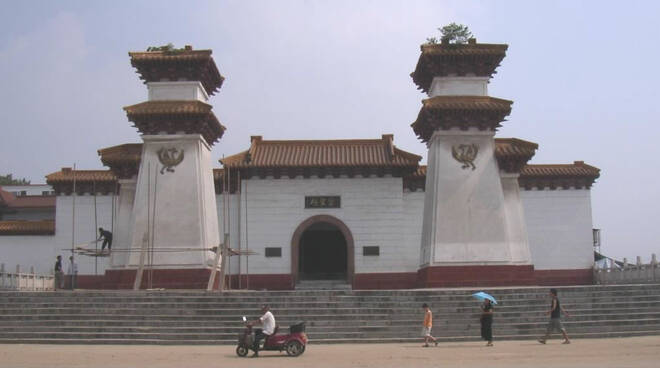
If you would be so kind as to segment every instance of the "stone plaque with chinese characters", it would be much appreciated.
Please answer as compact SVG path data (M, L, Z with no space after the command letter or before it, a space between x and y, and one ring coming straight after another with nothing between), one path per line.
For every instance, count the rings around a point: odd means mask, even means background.
M305 208L340 208L340 196L305 196Z

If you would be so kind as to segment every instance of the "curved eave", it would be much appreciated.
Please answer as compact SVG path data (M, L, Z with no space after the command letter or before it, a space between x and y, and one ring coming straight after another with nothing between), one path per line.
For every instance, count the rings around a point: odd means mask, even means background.
M453 75L462 76L468 75L492 77L498 67L505 56L509 45L503 44L479 44L473 41L467 44L426 44L421 46L421 53L414 72L410 74L417 87L427 93L434 77Z

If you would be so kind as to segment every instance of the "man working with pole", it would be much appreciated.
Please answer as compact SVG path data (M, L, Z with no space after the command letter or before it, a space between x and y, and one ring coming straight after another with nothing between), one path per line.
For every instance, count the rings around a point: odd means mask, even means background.
M100 235L97 241L99 241L102 239L104 240L102 244L101 252L103 252L106 246L108 247L108 251L112 250L111 249L112 243L112 233L109 231L105 230L101 227L99 227L99 233Z

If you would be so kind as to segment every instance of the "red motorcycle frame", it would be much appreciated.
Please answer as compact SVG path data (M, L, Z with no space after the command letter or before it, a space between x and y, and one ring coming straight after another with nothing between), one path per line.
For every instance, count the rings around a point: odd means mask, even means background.
M290 334L277 334L280 326L276 326L274 333L270 336L266 337L263 342L263 347L259 350L268 351L286 351L287 355L296 357L304 353L308 339L305 332L305 323L303 322L290 326ZM238 345L236 349L236 354L241 357L247 356L249 350L253 350L254 335L252 326L246 322L246 317L242 317L245 324L245 328L243 332L239 334L238 341Z

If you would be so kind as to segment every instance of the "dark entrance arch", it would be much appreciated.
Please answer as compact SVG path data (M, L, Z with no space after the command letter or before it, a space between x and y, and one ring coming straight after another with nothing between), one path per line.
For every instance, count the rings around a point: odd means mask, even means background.
M293 281L296 282L301 279L344 279L352 285L354 270L354 244L352 235L349 229L340 219L327 215L318 215L309 218L300 224L296 229L292 238L291 265Z

